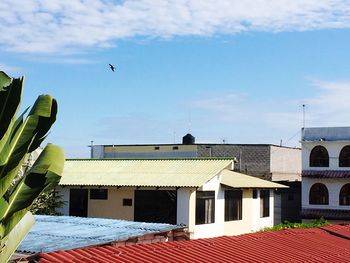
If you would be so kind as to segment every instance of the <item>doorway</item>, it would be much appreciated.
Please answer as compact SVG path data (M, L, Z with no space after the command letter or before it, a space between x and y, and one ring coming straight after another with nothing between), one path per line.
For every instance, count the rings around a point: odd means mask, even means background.
M69 209L69 214L70 216L87 217L88 201L88 189L70 189Z

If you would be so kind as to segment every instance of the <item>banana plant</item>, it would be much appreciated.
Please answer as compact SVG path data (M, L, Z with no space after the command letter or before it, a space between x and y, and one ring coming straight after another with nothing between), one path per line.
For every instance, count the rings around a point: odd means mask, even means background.
M0 245L0 263L8 261L20 243L27 234L34 223L34 218L29 211L31 205L37 196L42 192L52 190L58 183L63 170L64 160L63 150L58 146L51 144L47 145L31 168L20 179L14 180L23 166L28 154L39 147L47 135L49 130L56 119L57 109L57 101L49 95L40 95L31 109L26 109L18 118L17 115L21 100L24 78L12 78L0 70L0 236L1 240Z

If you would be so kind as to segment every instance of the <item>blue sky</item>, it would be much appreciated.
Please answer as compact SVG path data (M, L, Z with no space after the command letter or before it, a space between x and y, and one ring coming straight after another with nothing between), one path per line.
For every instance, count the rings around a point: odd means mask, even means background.
M36 97L41 94L51 94L58 100L59 106L58 118L47 140L60 145L65 149L67 157L87 157L89 153L87 146L92 139L97 144L180 143L182 137L190 130L198 142L219 143L224 140L229 143L267 143L299 146L300 131L302 124L302 104L306 104L306 126L350 126L350 112L350 1L331 0L307 1L239 1L104 1L100 0L60 1L27 1L12 3L8 0L0 2L0 68L13 76L25 75L26 79L23 100L23 108L33 104ZM108 62L118 67L114 73L108 69Z

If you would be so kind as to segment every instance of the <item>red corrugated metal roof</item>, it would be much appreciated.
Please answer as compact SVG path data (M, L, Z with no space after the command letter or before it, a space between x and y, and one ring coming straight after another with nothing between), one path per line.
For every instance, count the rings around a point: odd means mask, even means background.
M327 226L321 227L321 229L325 230L334 235L337 235L341 237L346 238L350 240L350 229L349 225L331 225Z
M350 240L339 235L333 235L332 232L349 236L350 230L350 225L345 226L329 226L322 229L294 229L248 234L237 236L226 236L214 238L192 240L129 246L125 247L116 247L108 246L43 253L39 254L41 263L58 262L102 262L106 263L111 262L194 262L304 262L350 262Z

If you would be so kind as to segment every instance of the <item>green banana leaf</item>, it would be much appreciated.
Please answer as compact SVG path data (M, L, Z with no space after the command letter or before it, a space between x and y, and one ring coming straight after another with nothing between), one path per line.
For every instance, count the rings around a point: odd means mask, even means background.
M2 218L2 225L0 225L0 235L5 236L12 230L8 223L11 220L20 220L12 217L16 215L15 213L28 208L42 191L48 191L54 188L59 182L63 170L64 160L64 154L61 148L52 144L48 144L27 174L20 181L13 190L8 199L4 198L0 199L0 218Z
M54 122L55 122L57 110L57 101L48 95L41 95L37 100L25 121L23 121L23 115L19 117L14 126L13 131L0 155L0 179L2 183L0 190L0 196L2 196L8 188L16 174L15 172L23 162L25 155L40 146L40 143L44 140L47 133Z
M22 217L21 215L21 219L15 226L12 230L8 235L1 239L0 256L0 261L1 263L8 262L11 256L28 233L29 233L30 229L35 222L33 215L29 212L26 212Z

